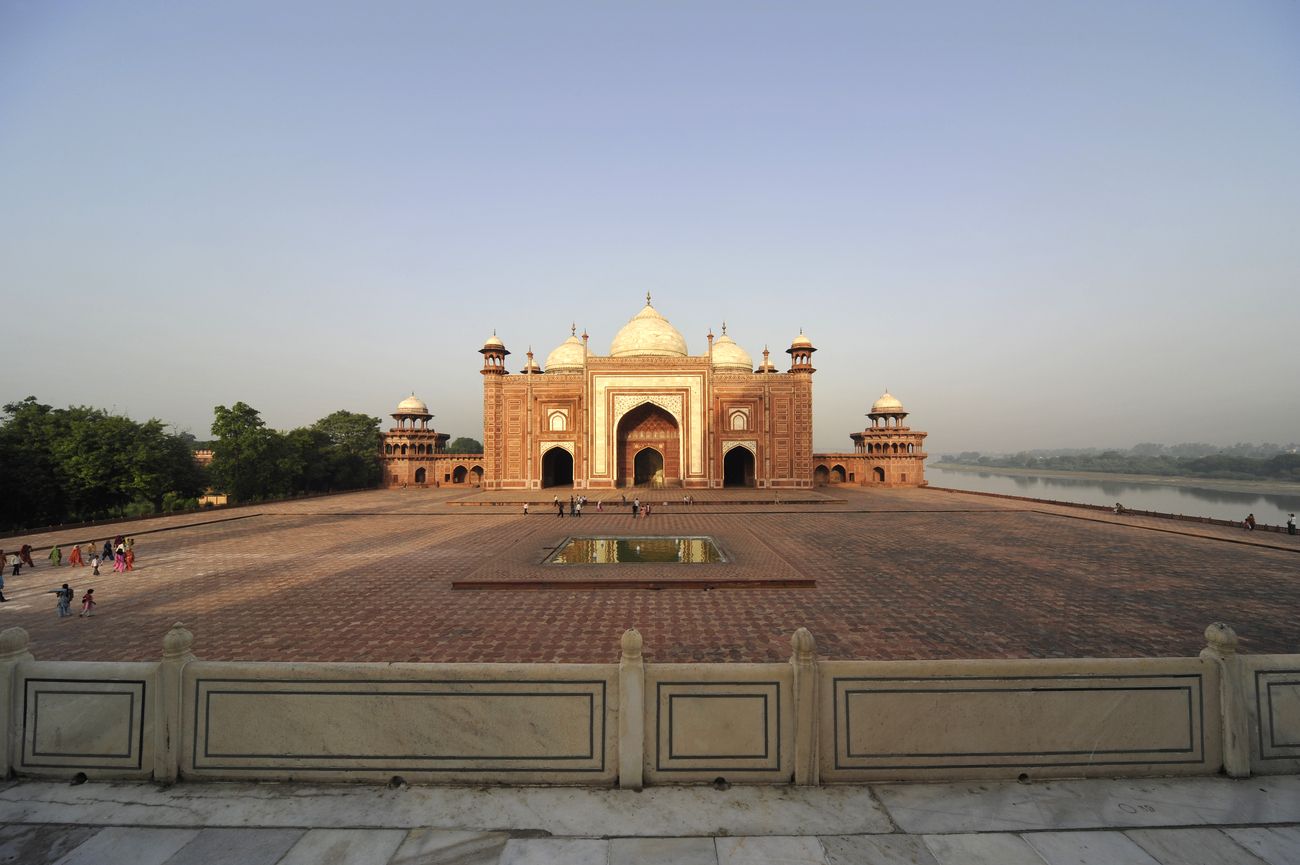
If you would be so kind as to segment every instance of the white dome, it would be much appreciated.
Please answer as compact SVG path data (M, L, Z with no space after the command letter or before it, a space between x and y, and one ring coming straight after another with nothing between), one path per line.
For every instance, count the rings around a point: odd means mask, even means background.
M724 330L723 334L713 342L712 355L712 365L715 370L733 372L753 372L754 367L752 357L731 338Z
M429 414L427 406L424 402L413 395L403 400L397 406L396 414Z
M651 306L647 295L647 305L617 333L611 345L610 357L659 356L685 357L688 353L686 342L682 335L661 315Z
M874 402L871 409L871 413L901 413L904 411L903 406L900 401L887 391L879 399Z
M571 335L548 355L544 367L546 373L569 372L580 372L583 368L585 360L585 350L582 340L575 335Z
M812 348L812 342L801 330L798 336L791 342L791 348Z
M504 348L504 344L494 332L484 343L484 349L500 349Z

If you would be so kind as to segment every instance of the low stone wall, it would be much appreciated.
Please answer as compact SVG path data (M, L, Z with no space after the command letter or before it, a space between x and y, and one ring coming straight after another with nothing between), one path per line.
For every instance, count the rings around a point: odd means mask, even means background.
M945 661L821 661L807 629L796 630L788 664L646 664L638 632L625 632L618 664L335 664L207 662L194 657L192 634L178 623L164 637L161 661L145 663L42 662L31 657L26 631L15 627L0 633L0 773L62 778L383 781L615 785L727 782L810 784L871 781L1281 773L1300 771L1300 655L1240 656L1232 629L1217 623L1206 630L1207 646L1198 658Z

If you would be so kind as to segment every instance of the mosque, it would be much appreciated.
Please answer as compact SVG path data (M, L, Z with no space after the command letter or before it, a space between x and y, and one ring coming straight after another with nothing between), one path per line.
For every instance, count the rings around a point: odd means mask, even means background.
M519 374L506 370L507 347L494 333L481 347L484 409L483 454L446 454L447 435L430 428L431 412L414 394L399 404L382 444L385 484L393 488L468 484L492 490L532 490L551 488L606 490L633 487L799 489L843 483L882 486L924 486L924 432L910 430L902 404L887 392L871 406L869 427L852 435L853 452L813 453L812 416L813 342L801 332L790 343L788 370L777 371L765 346L760 365L723 329L716 338L710 330L704 355L690 355L685 338L652 304L648 293L645 306L614 336L608 355L593 354L587 333L572 333L538 365L530 349Z

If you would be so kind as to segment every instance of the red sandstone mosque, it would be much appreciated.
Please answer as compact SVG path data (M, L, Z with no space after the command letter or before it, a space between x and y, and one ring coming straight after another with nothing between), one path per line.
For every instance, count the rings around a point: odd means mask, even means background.
M446 454L447 434L431 430L428 406L413 395L399 404L382 445L386 486L478 485L486 489L531 490L554 487L591 490L639 487L798 489L840 483L883 486L923 486L926 434L903 425L908 413L888 391L868 411L871 426L853 435L853 452L814 454L812 448L812 341L801 332L789 345L789 370L778 372L765 347L758 367L723 327L720 337L708 334L705 354L690 355L684 336L653 307L647 294L645 307L614 336L608 355L593 354L585 331L579 338L575 327L539 368L530 349L522 371L513 375L506 370L507 347L495 334L481 347L484 405L483 454Z

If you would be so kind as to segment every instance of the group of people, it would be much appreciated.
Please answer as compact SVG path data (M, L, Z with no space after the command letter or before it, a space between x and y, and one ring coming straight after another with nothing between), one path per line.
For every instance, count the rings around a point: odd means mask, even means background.
M75 593L68 583L64 583L60 589L48 591L56 595L58 616L63 618L71 615L70 609ZM78 617L88 617L93 616L93 611L96 604L94 597L94 588L86 589L81 599L81 611Z
M638 496L629 503L627 497L623 494L622 499L624 505L630 505L632 516L636 518L648 517L651 513L652 508L650 503L642 504ZM588 503L587 496L569 496L568 507L569 514L574 517L580 517L584 506ZM557 517L564 518L566 511L566 503L558 495L553 498L553 504L557 513ZM523 515L527 516L529 512L529 503L525 501L522 506ZM603 500L597 500L596 509L599 512L603 511ZM692 503L689 497L684 497L684 503Z
M581 516L583 507L587 504L588 500L586 496L578 496L570 495L568 505L569 513L576 518ZM553 498L553 505L556 509L558 517L562 518L565 514L565 502L558 497L558 495ZM598 500L596 507L598 511L603 511L603 501ZM523 510L524 515L528 515L528 503L524 501Z
M80 544L71 544L67 565L73 567L91 567L93 576L100 576L100 565L112 560L114 572L123 573L134 570L136 556L134 538L118 535L111 540L105 540L100 550L94 542L86 544L84 552ZM0 549L0 562L9 567L11 577L19 576L24 565L34 568L31 545L25 544L17 551L12 551L7 555ZM48 592L56 594L60 618L70 614L70 607L75 593L65 582L62 587ZM93 595L93 589L87 589L81 600L81 616L90 616L96 604ZM63 565L63 548L58 544L54 544L49 553L48 558L52 566L59 567ZM0 603L9 601L4 595L4 570L0 566Z
M1286 524L1288 535L1297 535L1297 522L1295 513L1289 513ZM1253 513L1249 513L1242 523L1243 528L1249 531L1255 531L1257 523Z

